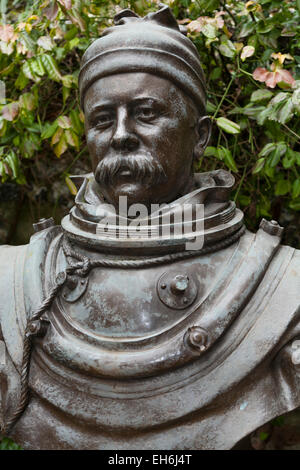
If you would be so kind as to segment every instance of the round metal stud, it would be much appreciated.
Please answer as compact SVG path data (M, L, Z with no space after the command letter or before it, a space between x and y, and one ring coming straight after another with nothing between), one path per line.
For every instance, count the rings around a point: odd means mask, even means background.
M262 219L260 224L260 228L270 235L281 237L283 233L284 229L284 228L279 225L277 221L274 220L268 221L266 219Z
M167 272L162 275L158 281L157 285L157 289L158 295L161 301L166 305L171 308L176 309L184 309L190 306L195 300L197 296L198 292L198 287L196 283L191 276L186 273L179 273L174 271L172 272Z
M201 353L202 353L208 349L210 341L209 340L209 336L208 332L204 329L198 326L194 326L189 328L188 329L184 336L184 340L187 345L196 352Z
M79 280L77 277L73 276L72 279L72 283L67 282L64 288L63 289L62 296L65 301L69 303L72 303L78 300L85 292L88 286L89 278L87 277L83 278Z

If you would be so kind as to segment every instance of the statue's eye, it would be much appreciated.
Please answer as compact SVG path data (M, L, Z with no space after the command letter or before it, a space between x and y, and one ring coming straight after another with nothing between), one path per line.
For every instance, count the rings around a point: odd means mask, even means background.
M144 106L136 109L135 112L136 118L137 118L143 121L150 121L156 118L157 117L157 113L155 111L152 107Z
M113 120L113 116L109 113L102 113L99 115L97 115L97 117L95 120L95 127L100 129L108 127L112 124Z

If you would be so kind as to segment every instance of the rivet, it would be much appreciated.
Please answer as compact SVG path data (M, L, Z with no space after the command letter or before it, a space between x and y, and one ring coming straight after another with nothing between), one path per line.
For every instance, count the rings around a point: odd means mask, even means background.
M162 283L164 284L161 284L161 289L165 289L167 287L166 284Z

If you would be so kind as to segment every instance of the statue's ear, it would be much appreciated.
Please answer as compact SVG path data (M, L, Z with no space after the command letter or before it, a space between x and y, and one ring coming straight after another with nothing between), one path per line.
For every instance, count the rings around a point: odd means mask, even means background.
M210 139L211 133L211 129L212 127L210 118L207 116L201 116L198 120L196 126L197 138L197 142L194 149L194 158L197 160L202 156L205 149Z

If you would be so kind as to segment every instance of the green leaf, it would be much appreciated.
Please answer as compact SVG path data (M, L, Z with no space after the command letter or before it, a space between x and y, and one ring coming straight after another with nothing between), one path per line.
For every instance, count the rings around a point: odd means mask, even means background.
M206 108L207 113L214 113L216 109L216 105L215 105L209 101L207 101Z
M55 45L52 41L50 37L51 36L41 36L37 41L38 46L39 46L48 51L53 49L55 46Z
M260 152L259 155L259 157L263 157L269 155L276 147L276 143L273 142L271 143L266 144Z
M297 88L294 92L292 96L292 102L297 112L300 113L300 88Z
M73 110L70 111L70 117L72 125L72 129L79 135L82 135L84 131L84 127L82 122L80 119L78 111L73 109Z
M279 162L281 157L286 151L286 144L282 142L276 144L276 147L271 153L268 160L269 160L270 167L275 167Z
M219 49L222 55L226 57L233 58L236 54L237 52L235 47L233 43L229 40L225 41L220 44Z
M287 194L290 190L290 184L289 180L282 180L284 179L277 181L275 189L275 195L278 196L279 196Z
M66 138L64 134L62 134L57 144L55 145L54 150L55 153L58 158L66 151L68 147L67 145Z
M250 205L251 201L251 197L249 196L244 195L240 195L238 198L239 203L243 206L247 206Z
M5 159L12 171L13 175L13 177L16 179L18 177L19 173L19 160L17 156L14 151L10 151L7 155Z
M216 37L217 35L217 29L212 25L208 23L209 24L205 24L201 30L204 36L210 39L212 39Z
M231 152L231 151L225 148L223 148L224 156L224 161L228 168L234 172L238 172L238 170L237 168Z
M69 129L65 131L65 135L67 143L71 146L75 147L75 148L79 149L80 144L79 141L78 137L74 131Z
M209 146L205 149L204 156L212 156L217 157L218 155L218 149L215 147Z
M205 12L211 12L218 8L220 5L220 1L218 0L198 0L198 6L200 11Z
M73 39L69 41L68 46L68 50L70 50L77 46L79 44L80 40L80 38L78 37L77 37L73 38Z
M289 208L291 208L291 209L296 211L300 211L300 201L294 201L296 202L291 201L293 202L289 203Z
M65 75L61 77L62 82L64 87L69 88L71 88L73 83L76 83L76 78L72 75Z
M289 121L293 116L294 112L293 113L294 106L292 100L293 99L288 99L287 101L281 109L279 110L278 115L278 122L282 123L283 124Z
M48 54L45 54L41 56L41 60L44 67L49 77L50 78L55 81L60 81L62 78L60 73L56 62L54 58Z
M45 69L42 62L42 56L37 56L37 58L31 61L30 66L31 64L31 68L34 73L35 74L42 77L43 76L45 75Z
M240 131L240 126L236 123L226 118L222 117L216 119L217 124L219 128L230 134L238 134Z
M265 164L265 158L263 157L264 158L260 158L256 163L252 171L252 174L255 174L260 172L263 168Z
M250 99L251 102L258 102L263 101L269 99L273 96L273 94L270 90L264 89L260 89L253 92Z
M292 191L292 198L294 199L300 196L300 178L299 178L295 180L293 184Z
M72 26L66 33L64 37L66 41L67 40L68 41L72 39L76 36L78 32L78 28L74 25L72 25Z
M22 71L25 76L26 77L31 80L36 81L40 80L38 76L37 76L32 68L32 61L28 61L24 63L22 67Z
M29 80L25 75L22 69L21 69L16 81L15 82L15 87L20 90L23 90L27 85L29 81Z
M19 101L20 106L28 111L31 111L36 108L37 104L37 97L32 93L25 93L20 96Z
M283 167L286 169L288 169L292 167L296 161L296 157L295 153L292 149L288 148L287 149L286 153L282 161Z
M49 126L48 122L45 126L43 131L41 135L41 139L43 140L52 137L56 130L57 130L58 126L57 120L56 120L51 124Z
M70 178L70 177L67 176L65 179L65 181L69 189L71 194L75 197L78 191L75 184L74 183Z
M212 80L216 80L220 78L222 74L222 68L220 67L215 67L212 71L210 75L210 79Z
M298 166L299 165L300 167L300 152L295 152L294 150L294 154L296 158L296 162Z
M63 129L70 129L72 125L71 122L70 118L67 116L60 116L57 120L59 127Z

